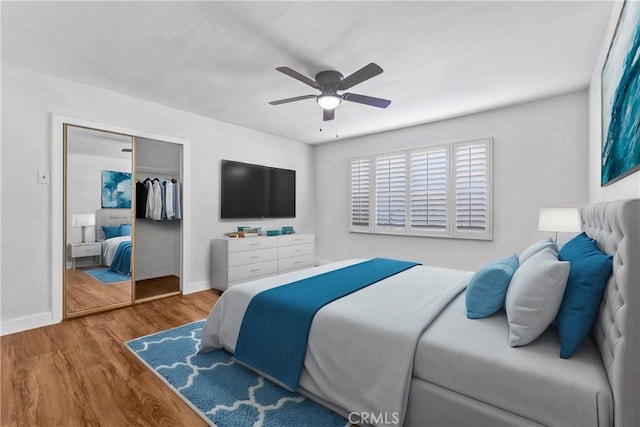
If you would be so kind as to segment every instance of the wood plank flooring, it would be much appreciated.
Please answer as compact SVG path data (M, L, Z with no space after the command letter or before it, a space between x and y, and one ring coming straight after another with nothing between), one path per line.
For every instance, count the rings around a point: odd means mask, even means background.
M1 355L1 369L0 426L203 426L207 424L131 353L123 344L128 340L205 318L218 299L218 292L211 290L153 301L90 316L69 320L59 324L5 336L0 339Z
M174 292L180 292L180 278L174 275L164 276L150 279L140 280L136 280L135 287L135 299L140 300L155 297Z
M104 284L86 273L82 270L98 267L95 266L86 268L66 269L66 283L65 281L66 291L65 308L68 315L74 313L109 305L131 301L131 293L132 291L131 280L109 284Z

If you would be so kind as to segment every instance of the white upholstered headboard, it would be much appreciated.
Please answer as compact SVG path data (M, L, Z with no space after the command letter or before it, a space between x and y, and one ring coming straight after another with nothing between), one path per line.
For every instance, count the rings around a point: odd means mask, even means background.
M105 235L102 229L102 226L113 226L123 224L131 224L131 218L132 210L128 209L110 208L108 209L98 209L96 212L96 241L102 241L105 239Z
M590 237L596 240L601 250L613 256L613 272L608 282L596 320L592 329L592 334L600 352L607 373L614 397L614 425L619 426L640 426L640 199L629 199L590 205L581 209L583 229Z

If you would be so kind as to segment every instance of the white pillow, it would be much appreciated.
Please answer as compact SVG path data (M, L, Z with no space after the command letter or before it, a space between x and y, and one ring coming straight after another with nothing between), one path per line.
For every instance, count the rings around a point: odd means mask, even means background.
M513 347L525 345L531 342L544 332L556 316L562 301L567 282L570 266L569 262L558 260L556 252L551 248L545 248L529 258L517 269L512 278L507 291L505 304L507 317L509 325L509 345Z
M519 259L520 266L528 259L535 254L541 251L546 248L552 248L556 254L556 256L558 252L558 248L556 243L550 238L547 238L533 244L521 252Z

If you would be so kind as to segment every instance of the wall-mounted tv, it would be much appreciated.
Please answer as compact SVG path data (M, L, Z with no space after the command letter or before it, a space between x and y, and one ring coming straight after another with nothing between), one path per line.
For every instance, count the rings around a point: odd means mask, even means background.
M295 218L296 196L296 171L234 161L222 160L221 165L221 219L264 218Z

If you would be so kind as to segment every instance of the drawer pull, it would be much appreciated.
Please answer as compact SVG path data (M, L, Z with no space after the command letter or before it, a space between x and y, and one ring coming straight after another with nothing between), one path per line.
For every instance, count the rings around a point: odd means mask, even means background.
M302 250L298 249L299 250L294 250L294 252L302 252Z
M261 270L259 269L254 269L250 270L250 272L258 272Z
M252 259L256 259L261 257L256 255L254 256L249 257Z
M297 261L295 262L293 263L295 264L301 264L301 261Z
M254 243L250 244L250 246L258 246L261 244L257 243Z

